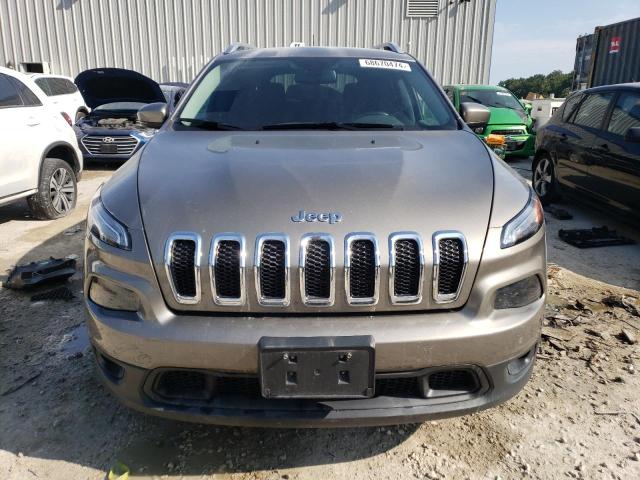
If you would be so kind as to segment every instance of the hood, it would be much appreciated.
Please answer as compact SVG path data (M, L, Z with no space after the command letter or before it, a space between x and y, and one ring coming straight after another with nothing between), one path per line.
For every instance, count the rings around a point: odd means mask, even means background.
M255 237L266 232L283 232L291 238L292 304L285 311L322 312L359 310L346 304L343 281L344 237L352 232L371 232L377 236L381 261L380 301L377 306L358 307L366 311L424 310L428 308L453 308L466 302L482 252L491 212L494 179L491 159L482 142L469 131L390 132L220 132L161 130L146 147L141 156L138 178L139 199L151 256L167 303L176 310L236 310L240 307L220 307L203 298L203 305L185 305L174 302L163 265L163 252L167 238L174 232L195 232L201 236L203 248L203 282L207 282L206 261L212 236L226 231L245 235L247 247L247 280L252 278ZM336 247L336 302L333 308L311 308L300 303L297 272L300 238L311 231L332 234ZM388 299L388 238L392 232L416 232L422 237L426 256L424 301L417 305L391 306ZM432 261L431 240L434 232L456 229L465 235L469 252L469 262L461 295L456 304L436 305L431 299L429 283ZM291 221L300 211L321 213L341 213L342 222L311 223ZM248 289L246 311L284 311L277 308L257 305L255 293Z
M524 112L508 108L492 107L488 107L491 113L489 124L494 125L524 125L528 126L530 122L530 117Z
M136 102L149 103L166 101L158 84L153 80L137 72L125 69L113 68L101 68L83 71L76 77L75 82L87 105L93 109L101 105L118 102Z

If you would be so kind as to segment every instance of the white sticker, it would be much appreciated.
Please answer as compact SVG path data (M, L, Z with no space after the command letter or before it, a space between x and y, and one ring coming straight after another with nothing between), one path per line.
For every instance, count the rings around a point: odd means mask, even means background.
M412 71L409 63L391 60L367 59L359 59L359 63L361 67L370 68L377 68L397 70L406 71Z
M511 96L511 94L507 92L497 91L496 90L496 94L502 96Z

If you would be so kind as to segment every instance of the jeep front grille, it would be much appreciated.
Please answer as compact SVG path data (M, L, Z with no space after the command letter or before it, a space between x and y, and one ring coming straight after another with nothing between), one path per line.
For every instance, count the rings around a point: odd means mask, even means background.
M422 290L424 266L424 253L420 236L414 233L398 233L391 236L389 241L390 257L390 270L389 285L391 302L395 304L413 304L421 302L422 298Z
M194 304L199 302L201 297L200 286L200 237L192 233L184 233L180 232L172 235L168 240L165 247L165 266L173 294L175 298L179 303L188 304Z
M458 298L463 281L468 261L467 247L465 239L463 235L457 232L439 232L434 235L433 242L434 255L433 276L433 298L438 303L447 303L455 301Z
M346 237L345 242L345 285L348 303L352 305L377 305L379 294L379 279L380 261L377 240L373 234L365 233L355 233Z
M136 149L139 143L139 140L129 135L119 136L109 136L87 135L81 138L81 142L87 151L93 155L112 155L131 156ZM102 146L105 145L115 145L115 153L104 153ZM103 141L107 137L108 142Z
M213 298L215 303L219 305L243 305L245 301L245 241L243 235L231 234L219 234L213 238L210 251L209 265Z
M280 233L268 233L257 236L253 258L253 276L246 278L245 265L247 253L244 235L236 233L222 233L213 236L208 253L208 275L213 303L220 306L243 306L251 303L246 292L255 292L259 305L285 307L292 303L291 281L299 282L299 298L296 287L295 300L308 307L331 306L336 303L336 285L342 286L342 282L336 282L336 255L340 254L331 235L322 233L305 234L300 238L298 270L293 277L290 271L290 253L291 247L289 237ZM374 233L359 232L348 234L344 239L344 288L339 295L351 306L370 306L379 303L381 269L379 245ZM412 232L397 232L390 235L388 241L389 266L387 278L390 304L395 305L414 305L423 303L425 279L425 254L422 240L419 234ZM460 296L468 263L467 245L464 235L455 231L436 232L432 237L433 265L430 296L427 289L428 303L444 304L455 302ZM201 302L201 275L200 271L201 241L199 235L189 232L178 232L170 236L165 247L165 270L174 299L180 304L196 304ZM248 278L253 280L253 285L247 286Z
M307 305L324 306L333 306L335 295L335 284L334 273L335 267L333 238L329 235L319 234L307 234L301 240L299 264L300 270L300 290L303 303Z
M288 306L290 299L289 270L289 239L285 235L277 234L266 234L259 237L256 242L255 269L255 277L258 300L261 305L272 306Z

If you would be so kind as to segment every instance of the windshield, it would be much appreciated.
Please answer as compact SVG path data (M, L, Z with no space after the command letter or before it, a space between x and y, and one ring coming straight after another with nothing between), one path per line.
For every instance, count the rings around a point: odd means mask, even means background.
M259 130L264 129L391 129L436 130L458 128L455 116L433 83L416 63L348 58L260 58L223 60L213 66L198 84L182 110L175 125L194 128Z
M521 104L514 95L507 91L478 89L467 89L460 92L460 102L466 102L479 103L489 107L508 108L521 111L525 111L524 110Z

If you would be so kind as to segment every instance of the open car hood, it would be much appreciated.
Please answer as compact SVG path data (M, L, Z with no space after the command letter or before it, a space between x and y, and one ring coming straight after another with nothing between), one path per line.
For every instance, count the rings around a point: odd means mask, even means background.
M140 102L144 103L165 102L165 98L158 84L153 80L137 72L131 70L115 68L100 68L83 71L76 77L75 82L87 105L93 109L101 105L118 102Z

